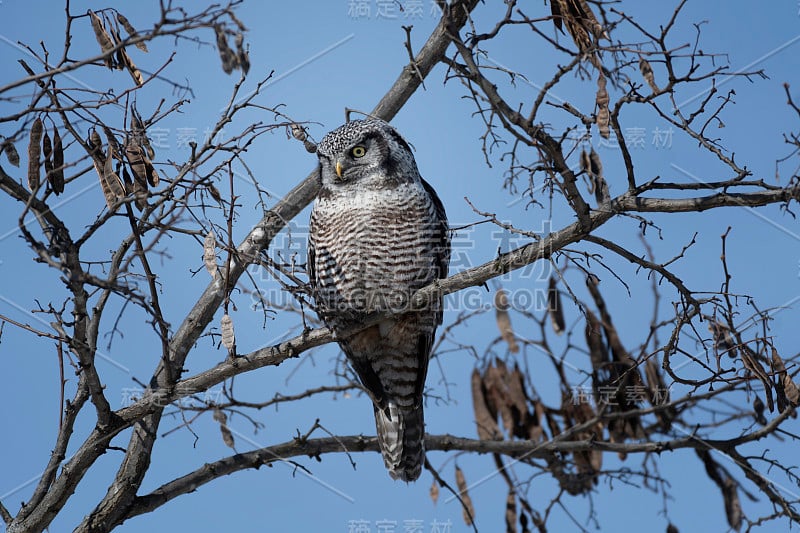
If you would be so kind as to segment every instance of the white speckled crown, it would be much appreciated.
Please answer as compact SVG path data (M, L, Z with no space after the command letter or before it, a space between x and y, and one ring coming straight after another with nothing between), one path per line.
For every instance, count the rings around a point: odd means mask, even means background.
M317 147L317 153L329 157L343 151L361 138L367 133L379 131L399 150L407 153L413 159L409 144L390 124L380 119L371 118L364 120L356 120L346 123L325 135Z

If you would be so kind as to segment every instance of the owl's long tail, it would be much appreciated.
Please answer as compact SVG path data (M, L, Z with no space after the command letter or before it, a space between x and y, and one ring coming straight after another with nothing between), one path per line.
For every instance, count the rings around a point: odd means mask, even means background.
M385 409L381 409L375 406L375 414L377 433L383 459L391 477L408 482L416 480L420 475L425 456L424 447L424 419L422 406L415 408L401 407L390 401Z

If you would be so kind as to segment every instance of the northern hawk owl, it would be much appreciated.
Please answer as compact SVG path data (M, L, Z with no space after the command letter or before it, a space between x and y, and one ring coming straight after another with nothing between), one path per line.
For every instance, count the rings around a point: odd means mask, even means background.
M392 478L411 482L419 477L424 459L423 389L436 328L442 321L442 301L437 297L424 306L411 309L409 301L415 291L447 275L450 247L446 216L443 205L434 190L420 175L409 145L393 127L380 119L352 121L327 134L318 145L321 187L311 214L308 259L309 275L318 314L337 336L339 344L372 400L382 456ZM372 312L388 312L391 316L347 338L339 333L357 325Z

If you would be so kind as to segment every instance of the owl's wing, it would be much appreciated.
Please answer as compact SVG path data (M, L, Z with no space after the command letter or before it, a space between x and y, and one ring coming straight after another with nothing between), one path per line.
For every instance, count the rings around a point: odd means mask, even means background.
M307 263L306 268L312 295L316 287L315 259L316 255L314 242L309 233L308 245L307 250Z
M313 208L309 221L308 241L307 250L307 262L306 269L309 280L309 284L311 291L311 295L316 299L315 293L317 284L315 264L316 260L316 246L314 237L316 232L316 225Z
M437 234L434 244L436 248L438 263L437 279L443 279L447 277L450 257L450 240L448 222L444 206L434 189L426 180L421 179L423 187L431 199L434 206L435 213L440 230Z
M436 279L443 279L447 277L451 250L448 222L444 206L434 189L428 182L422 179L422 185L432 201L438 229L431 244L435 247L435 253L438 269ZM435 339L435 328L428 333L420 335L417 340L417 354L420 371L417 376L415 387L415 397L422 401L427 372L428 362ZM443 307L440 301L436 319L437 326L443 322Z
M432 244L435 248L438 270L436 278L443 279L447 277L448 273L451 250L449 228L446 214L444 206L434 189L428 182L422 179L422 185L429 196L433 204L436 217L438 230L435 235ZM442 324L442 310L440 305L440 308L437 319L438 324Z

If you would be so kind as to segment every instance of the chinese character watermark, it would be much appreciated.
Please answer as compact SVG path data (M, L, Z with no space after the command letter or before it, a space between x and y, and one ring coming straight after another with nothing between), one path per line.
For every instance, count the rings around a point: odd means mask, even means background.
M621 386L617 385L600 385L595 388L584 386L572 386L570 393L570 400L573 405L579 405L583 404L592 405L602 404L607 405L618 405L622 402L630 404L649 402L655 405L665 405L670 399L671 387L660 387L652 389L644 385Z
M348 0L347 7L347 16L354 19L394 20L418 20L423 18L425 13L425 2L422 0L407 0L403 3L398 0ZM438 18L442 17L442 12L435 0L429 0L430 6L429 13L431 17Z

